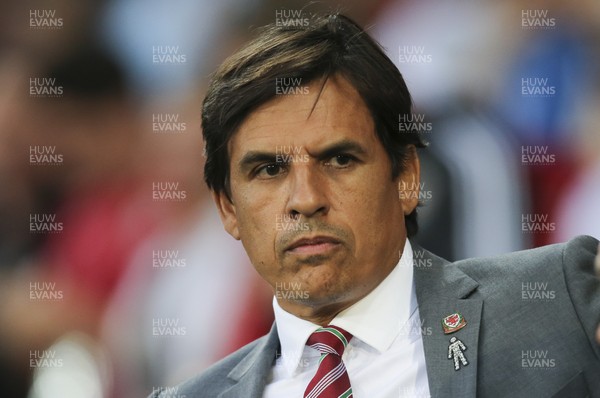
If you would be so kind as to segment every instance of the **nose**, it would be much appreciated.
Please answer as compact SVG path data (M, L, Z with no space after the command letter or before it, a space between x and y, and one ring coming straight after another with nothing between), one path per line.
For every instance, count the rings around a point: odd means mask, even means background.
M329 204L326 192L326 182L318 170L314 170L314 166L309 163L305 163L300 165L296 164L292 169L290 181L290 191L286 211L288 214L297 215L301 215L307 218L319 215L325 215L329 210Z

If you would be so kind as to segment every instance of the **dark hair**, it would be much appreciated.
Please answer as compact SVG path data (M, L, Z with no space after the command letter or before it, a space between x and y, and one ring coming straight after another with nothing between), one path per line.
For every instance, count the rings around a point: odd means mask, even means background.
M304 85L321 78L324 82L335 73L348 80L359 93L369 110L374 122L376 133L391 160L391 178L396 178L402 171L409 152L407 146L425 147L418 132L400 131L399 115L410 116L412 103L408 89L398 69L385 54L380 45L353 21L342 15L336 14L324 16L311 16L301 28L284 27L274 23L261 28L259 35L239 51L227 59L212 76L203 104L202 117L202 126L205 143L205 180L209 188L217 192L224 192L230 199L228 143L247 116L256 108L274 98L276 94L275 78L301 78ZM409 238L417 233L416 210L404 217Z

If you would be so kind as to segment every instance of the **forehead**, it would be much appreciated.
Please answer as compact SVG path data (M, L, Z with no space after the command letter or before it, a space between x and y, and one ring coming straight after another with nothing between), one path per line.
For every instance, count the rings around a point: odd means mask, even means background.
M322 81L316 81L307 85L305 90L298 94L279 95L258 108L247 117L229 143L229 152L232 160L243 156L244 152L251 150L270 150L279 145L291 145L304 147L308 151L332 141L343 139L352 139L368 145L376 143L374 125L370 112L358 92L346 79L337 76L328 79L321 92Z

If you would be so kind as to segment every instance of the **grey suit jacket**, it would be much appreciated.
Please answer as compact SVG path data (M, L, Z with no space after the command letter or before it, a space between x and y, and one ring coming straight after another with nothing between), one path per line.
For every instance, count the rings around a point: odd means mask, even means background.
M471 259L450 263L415 245L414 279L422 324L424 348L431 397L600 397L600 347L594 339L596 327L600 321L600 283L593 273L593 264L598 244L594 238L582 236L565 243L483 259ZM260 398L264 389L279 347L275 324L270 333L235 352L196 377L166 392L155 392L152 397ZM464 352L469 364L456 371L448 355L449 339L455 335L467 348ZM466 319L467 325L453 334L444 335L441 323L442 318L457 311Z

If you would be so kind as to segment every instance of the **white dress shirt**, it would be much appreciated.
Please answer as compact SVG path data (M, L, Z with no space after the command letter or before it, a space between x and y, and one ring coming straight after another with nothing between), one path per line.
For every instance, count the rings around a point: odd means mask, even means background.
M362 299L336 316L330 323L347 331L353 335L342 357L350 379L354 398L422 398L430 396L422 338L422 334L432 334L421 325L413 280L413 254L411 246L407 238L401 259L392 271L375 289ZM281 353L272 369L263 398L301 398L308 383L316 373L320 352L305 345L308 337L321 326L299 318L283 310L274 297L273 304L278 334L281 345Z

